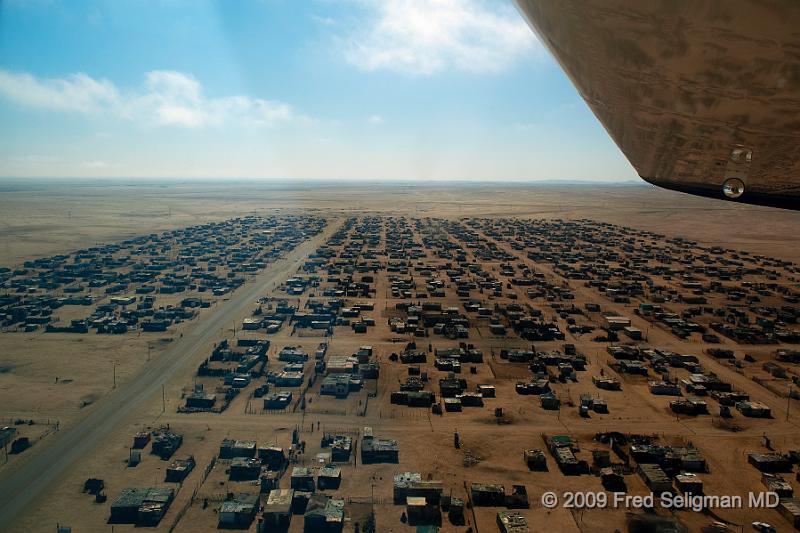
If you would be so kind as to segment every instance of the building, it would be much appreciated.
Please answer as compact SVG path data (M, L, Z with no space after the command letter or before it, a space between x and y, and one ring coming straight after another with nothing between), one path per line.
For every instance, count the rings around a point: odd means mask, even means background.
M202 392L194 392L186 396L186 407L190 409L212 409L216 401L216 395L212 394L207 394L201 391Z
M14 438L17 432L17 429L13 427L3 427L0 431L0 448L4 448L8 446Z
M312 469L305 467L294 467L291 476L291 488L300 491L314 492L315 488L314 473Z
M438 526L441 522L441 512L439 506L428 501L423 497L410 496L406 498L406 513L409 526Z
M670 409L674 412L680 414L695 415L708 414L708 410L706 402L695 399L689 399L687 400L675 400L670 402Z
M313 493L312 492L295 490L292 501L292 514L304 514L307 508L310 499Z
M442 498L443 486L441 481L423 481L420 473L412 472L394 474L393 491L393 500L396 505L403 505L408 497L423 497L427 502L438 504Z
M288 391L281 391L279 392L271 393L264 398L264 410L284 409L291 403L292 397L292 392Z
M497 513L497 523L501 533L528 533L529 531L527 521L524 516L517 512L503 511Z
M357 358L350 356L331 356L327 362L326 369L329 374L357 374L359 365Z
M342 475L340 467L329 465L321 468L318 474L317 481L317 487L321 490L329 489L334 490L338 489L341 483Z
M396 441L389 439L383 439L372 436L371 428L365 428L365 432L361 442L361 458L362 464L379 463L399 463L399 447Z
M286 456L282 447L274 446L263 446L258 448L258 457L262 463L266 465L270 470L277 471L281 469L286 463Z
M232 481L239 481L258 480L261 472L261 463L259 459L248 457L234 457L231 461L229 472L229 479Z
M643 332L638 328L632 326L628 326L623 328L624 333L630 338L634 340L643 340Z
M558 397L552 391L540 395L540 404L543 409L550 410L558 410L560 407L560 401Z
M771 452L773 453L748 453L748 463L749 463L761 472L769 473L790 472L792 471L792 464L790 458L779 453Z
M219 459L231 459L237 457L252 458L256 456L256 442L248 440L239 440L229 439L225 438L221 443L219 451Z
M219 528L248 528L252 522L259 507L259 494L241 493L233 498L225 501L221 505L219 512Z
M496 391L495 386L482 384L477 386L477 390L480 394L482 398L496 398Z
M778 506L778 510L795 529L800 529L800 500L793 498L780 498Z
M260 492L268 495L270 491L280 488L280 479L283 473L282 471L267 470L263 470L259 478L260 486Z
M484 405L482 396L476 392L465 392L457 397L463 406L467 406L480 407Z
M254 317L248 317L243 320L242 325L242 330L257 330L261 328L263 324L263 319L258 318Z
M448 512L448 518L453 525L465 525L464 507L465 505L463 500L459 498L446 496L441 509Z
M682 393L678 384L665 381L649 381L648 384L651 394L658 395L678 396L682 396Z
M275 385L282 387L297 387L301 386L304 380L304 373L300 371L284 371L279 373L275 377Z
M445 398L443 399L445 411L450 412L458 412L462 411L462 404L460 398Z
M323 379L320 389L320 394L327 395L332 395L338 398L346 398L351 390L351 375L344 373L337 374L330 374Z
M593 376L592 380L596 387L606 390L621 390L621 385L620 381L615 378L611 377L603 376Z
M180 446L183 439L182 435L174 434L168 431L161 431L157 433L153 431L153 436L152 453L158 455L163 460L169 459Z
M614 471L613 467L605 467L600 470L601 484L602 482L603 487L612 492L625 492L625 484L623 475Z
M638 464L638 471L640 476L653 493L659 494L665 492L671 492L672 487L672 483L670 479L658 464Z
M349 462L352 449L352 437L341 435L336 435L328 439L331 451L331 462Z
M340 499L335 499L321 493L316 493L311 496L308 502L304 515L304 531L307 533L337 533L342 530L344 522L344 500Z
M175 459L167 469L165 482L175 482L180 483L184 481L185 479L194 468L196 464L193 456L188 456L186 459Z
M295 491L292 489L275 489L270 491L264 508L263 517L266 531L283 531L288 530L291 521L292 513L292 503Z
M151 441L151 436L150 432L138 432L134 437L132 447L136 449L141 449L145 447Z
M523 458L530 471L547 471L547 466L546 457L544 451L539 449L532 449L523 451Z
M431 391L426 391L401 391L396 394L405 395L405 404L411 407L422 407L429 408L435 401L435 394Z
M697 474L691 473L680 473L675 478L675 485L676 489L683 493L690 493L694 495L699 495L703 493L703 483L701 478Z
M501 485L497 485L476 483L472 483L470 489L471 499L474 506L505 506L506 500L504 487Z
M775 493L781 498L789 498L793 497L793 488L791 484L785 480L782 476L774 474L764 473L761 477L762 484L766 486L769 491Z
M760 402L747 401L744 401L736 403L736 409L742 413L745 417L762 418L771 418L771 410L769 406Z
M174 498L174 490L170 488L128 488L122 490L117 499L111 504L110 523L130 523L140 525L156 525L167 511Z
M612 331L621 330L627 327L631 327L631 322L629 318L621 316L610 315L604 317L606 323L606 327Z
M280 351L278 355L278 360L286 362L306 362L310 356L308 354L299 348L288 346Z
M524 485L513 485L511 493L506 496L506 507L510 509L525 509L529 508L529 504L527 490Z

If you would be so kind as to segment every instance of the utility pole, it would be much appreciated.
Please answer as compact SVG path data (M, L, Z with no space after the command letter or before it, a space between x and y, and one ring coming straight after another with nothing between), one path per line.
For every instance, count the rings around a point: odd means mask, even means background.
M786 422L787 421L789 420L789 414L792 395L792 390L791 385L789 385L787 397Z

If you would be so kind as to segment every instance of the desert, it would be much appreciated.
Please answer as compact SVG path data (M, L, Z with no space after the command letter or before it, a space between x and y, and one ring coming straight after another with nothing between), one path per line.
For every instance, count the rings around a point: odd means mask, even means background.
M638 186L463 183L446 187L428 184L149 183L110 187L95 183L61 183L42 191L14 182L4 184L2 244L4 325L0 338L0 401L12 441L27 440L0 465L4 520L10 532L66 526L82 531L124 530L143 525L170 532L214 529L392 531L431 526L447 531L533 530L590 531L723 528L761 520L788 530L798 441L797 417L797 216L792 212L724 203ZM776 508L739 506L695 510L625 504L662 490L734 497L779 489L786 498ZM550 509L541 502L546 492L556 492L560 502Z

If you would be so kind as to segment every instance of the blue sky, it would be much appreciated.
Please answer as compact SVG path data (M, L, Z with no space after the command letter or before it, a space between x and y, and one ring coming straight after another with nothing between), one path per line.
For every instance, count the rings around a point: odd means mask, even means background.
M104 1L0 0L0 176L93 177L264 177L275 178L532 180L557 179L632 180L636 174L508 0L110 0Z

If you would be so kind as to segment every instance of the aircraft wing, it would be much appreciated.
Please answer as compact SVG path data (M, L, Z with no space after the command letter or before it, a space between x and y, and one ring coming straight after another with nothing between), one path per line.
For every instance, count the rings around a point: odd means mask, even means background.
M517 6L571 79L586 102L642 178L655 185L694 194L742 202L800 210L800 0L515 0Z

